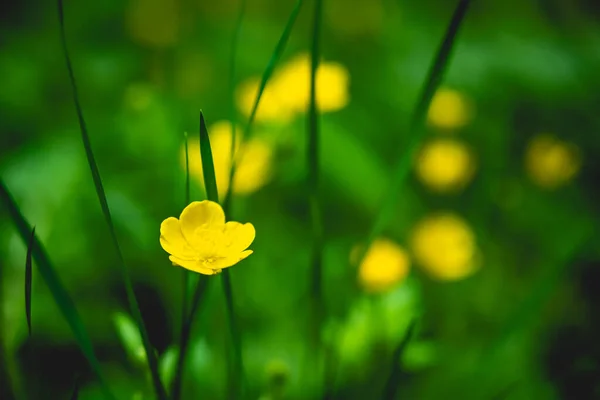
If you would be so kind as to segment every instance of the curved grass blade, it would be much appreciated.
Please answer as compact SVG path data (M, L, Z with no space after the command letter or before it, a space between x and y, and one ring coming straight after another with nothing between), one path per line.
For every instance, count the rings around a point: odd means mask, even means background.
M429 71L417 103L409 123L408 132L412 135L407 148L400 156L396 166L389 191L380 209L370 230L366 243L357 261L357 266L362 262L366 253L375 238L381 234L394 211L394 205L399 195L405 180L411 168L413 158L425 134L423 125L431 100L442 80L452 52L458 31L464 19L470 0L459 0L438 51Z
M30 240L32 244L30 246L32 257L36 262L38 272L48 287L60 311L63 315L70 327L80 348L87 359L101 386L104 396L109 399L115 399L115 398L108 387L101 371L99 362L94 352L93 346L73 301L62 283L43 246L26 220L2 180L0 180L0 197L4 206L8 211L13 221L22 240L26 243Z
M31 300L32 278L32 252L33 242L35 235L35 225L31 232L28 243L26 259L25 276L25 302L26 316L28 328L28 333L30 337L32 330L31 327Z
M395 399L399 385L399 381L402 376L401 357L413 337L416 326L417 320L415 317L410 323L406 331L404 336L395 349L392 356L392 364L390 369L390 373L387 379L384 389L382 399L387 400L391 400Z
M82 140L98 197L105 220L108 226L112 242L116 250L119 261L120 271L124 281L128 303L141 335L146 353L155 391L159 399L163 400L168 398L166 392L160 380L158 368L158 364L155 353L151 345L149 338L133 288L130 276L129 270L126 264L119 244L99 172L92 149L86 123L83 114L79 98L74 72L67 45L64 19L63 0L57 0L62 48L63 50L67 67L80 129Z
M237 51L241 29L246 7L246 0L241 0L240 3L238 14L235 25L231 47L229 70L229 107L231 130L232 133L230 151L230 155L231 165L234 161L237 136L234 99L235 85L235 79ZM226 216L228 209L225 209ZM227 202L227 208L229 205Z
M253 104L248 120L245 125L243 133L239 139L240 149L250 136L252 132L251 128L255 118L264 90L274 71L285 49L293 28L303 4L305 0L297 0L287 21L283 31L268 62L266 67L261 77L258 92ZM235 175L236 167L236 157L232 158L231 167L228 179L228 188L223 203L223 207L226 212L229 210L229 206L233 180Z

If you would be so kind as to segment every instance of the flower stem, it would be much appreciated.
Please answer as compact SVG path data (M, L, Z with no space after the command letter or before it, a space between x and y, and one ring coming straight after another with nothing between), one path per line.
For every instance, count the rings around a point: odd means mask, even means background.
M230 372L230 377L228 387L228 399L235 399L239 397L242 389L243 377L243 363L241 347L241 338L235 317L231 279L228 268L222 272L222 278L223 290L225 297L229 324L233 350L233 363Z
M205 293L209 277L199 276L192 299L189 315L184 314L183 319L184 322L180 334L179 352L176 365L176 369L172 386L172 400L179 400L181 396L182 379L185 363L185 357L187 353L191 331L193 325L194 317L198 309L201 302L201 299Z

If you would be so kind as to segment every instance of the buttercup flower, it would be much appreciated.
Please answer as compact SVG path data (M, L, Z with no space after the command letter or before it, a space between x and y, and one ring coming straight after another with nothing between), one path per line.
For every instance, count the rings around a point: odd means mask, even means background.
M431 102L428 112L428 123L435 127L447 130L460 128L466 125L470 120L472 116L471 106L467 99L462 94L455 90L447 88L439 88L435 94Z
M273 151L271 146L266 141L256 137L249 139L240 150L239 142L242 131L238 126L236 132L236 144L235 155L237 159L236 172L233 183L233 193L243 195L251 194L261 188L268 183L272 175L272 167ZM209 129L217 186L220 198L224 196L228 188L231 165L231 143L232 139L231 124L227 121L220 121L213 124ZM201 159L197 156L200 151L199 139L195 138L188 141L190 175L203 183L204 181ZM185 145L181 145L181 164L185 169Z
M457 280L472 274L476 269L475 257L476 247L474 234L464 220L456 215L449 213L441 213L427 217L417 224L412 236L412 248L417 263L427 271L432 277L442 280Z
M474 168L474 162L471 153L465 145L460 142L449 139L436 139L426 144L422 149L417 160L416 171L417 175L421 181L431 189L438 192L449 192L456 191L463 188L473 176Z
M404 279L408 275L410 263L408 255L403 249L391 240L381 238L374 241L365 256L359 268L359 272L358 279L360 283L367 291L374 292L382 292L386 291ZM361 247L357 246L353 250L351 254L351 262L358 257Z
M530 177L537 185L547 189L555 189L572 179L579 171L581 162L579 149L573 144L564 142L553 136L548 134L541 134L532 139L527 148L525 160L527 171Z
M249 256L253 251L247 249L255 238L255 228L251 223L225 222L225 216L222 208L218 203L206 200L193 202L184 209L179 218L170 217L163 221L160 228L160 244L165 251L170 254L169 259L173 264L201 274L210 275L220 273L223 268L230 267Z
M287 122L298 114L304 112L309 102L310 90L310 74L311 66L309 53L301 53L290 60L275 73L263 92L256 116L257 121L266 121ZM321 112L332 112L343 108L349 103L349 92L348 88L350 79L348 71L343 65L335 62L321 62L317 70L316 83L316 98L318 106ZM241 84L236 93L237 106L244 115L249 116L259 88L259 78L253 77Z

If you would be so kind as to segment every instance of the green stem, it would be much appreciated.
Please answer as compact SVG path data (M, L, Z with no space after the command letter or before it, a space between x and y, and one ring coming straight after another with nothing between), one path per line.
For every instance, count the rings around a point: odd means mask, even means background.
M181 388L186 356L194 320L195 315L200 305L208 283L208 277L200 276L199 277L191 302L191 307L189 315L185 314L183 319L184 321L180 334L179 352L176 364L175 376L173 381L171 394L172 396L172 400L179 400L181 396Z
M309 204L312 223L312 249L310 277L312 297L312 331L311 335L317 362L320 360L321 346L320 334L325 313L323 300L322 279L324 237L322 215L322 208L319 191L320 170L319 153L320 138L319 125L319 113L317 101L317 72L320 60L320 35L322 19L323 0L315 0L313 19L311 54L310 87L307 132L308 140L307 153Z
M233 349L233 364L231 372L230 381L228 386L229 392L228 399L235 399L239 397L242 388L243 378L243 362L241 346L241 338L235 317L233 294L230 274L228 269L225 269L222 273L222 278L223 290L225 297L228 317Z

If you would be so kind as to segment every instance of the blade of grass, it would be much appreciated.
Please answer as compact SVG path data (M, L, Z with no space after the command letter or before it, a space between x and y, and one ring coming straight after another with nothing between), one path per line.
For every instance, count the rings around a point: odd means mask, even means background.
M203 171L203 175L207 199L218 203L218 192L215 172L210 140L204 117L202 111L200 111L200 129L199 133L200 149L200 153Z
M48 287L54 300L70 327L78 344L89 363L101 386L104 396L109 399L116 399L108 387L101 371L100 364L94 352L93 346L73 301L62 283L43 246L24 217L18 206L2 180L0 180L0 197L5 207L8 211L24 243L32 242L29 248L36 263L38 272Z
M384 389L382 399L387 400L392 400L396 398L399 385L399 380L401 379L402 375L401 357L413 337L417 322L417 318L413 318L408 327L402 339L394 351L392 357L392 364L390 369L390 373L387 379Z
M319 111L316 97L317 83L317 72L320 60L320 39L322 19L323 0L315 0L313 18L311 46L310 90L309 95L307 133L307 159L308 173L307 177L308 197L312 226L312 249L310 273L312 308L312 322L311 337L317 362L321 354L321 346L320 335L322 322L325 313L324 309L322 287L322 259L324 243L323 231L322 210L319 191L319 172L320 168L319 157L319 142L320 138L319 125Z
M86 155L92 175L96 191L106 223L107 223L112 241L118 256L120 269L125 286L127 298L131 312L135 319L141 334L148 361L149 366L155 391L159 399L163 400L167 399L167 395L160 379L158 368L158 363L147 332L135 294L128 267L125 261L119 244L99 172L92 149L91 144L78 93L74 72L67 45L64 17L63 0L57 0L59 18L61 41L69 76L76 111L80 128L81 136Z
M229 109L231 129L232 133L230 151L230 160L232 166L234 162L234 160L237 136L234 95L235 91L236 64L237 52L243 19L246 7L246 0L240 0L240 4L237 18L235 24L231 47L229 67ZM225 197L227 209L223 210L227 213L229 207L228 194ZM227 194L231 189L231 185L234 183L232 178L228 185Z
M239 393L242 377L243 363L241 353L241 339L236 324L234 313L233 295L231 285L231 281L228 268L222 272L222 282L225 297L233 349L234 359L232 369L232 373L228 387L230 391L229 395L234 397ZM218 202L218 194L210 142L204 118L201 111L200 118L200 147L205 186L208 200Z
M239 144L240 153L244 143L248 140L252 132L251 128L255 118L264 90L274 71L285 49L293 27L296 21L304 0L297 0L285 25L282 34L279 39L263 73L260 82L258 92L255 99L247 122L241 135ZM223 207L226 212L229 210L229 206L232 187L233 182L237 165L236 161L236 157L232 157L231 167L228 179L228 188L223 203Z
M31 337L31 306L32 272L32 252L33 242L35 235L35 225L32 230L29 238L26 257L25 278L25 302L26 316L28 328L28 333Z
M424 122L431 100L442 80L452 52L458 31L464 19L470 0L459 0L434 60L430 68L424 85L420 94L419 99L413 112L408 127L408 131L411 135L409 143L405 151L401 154L394 171L391 186L369 232L366 243L358 258L357 266L361 264L374 239L382 233L393 214L395 202L399 196L405 180L411 168L414 156L425 134Z

